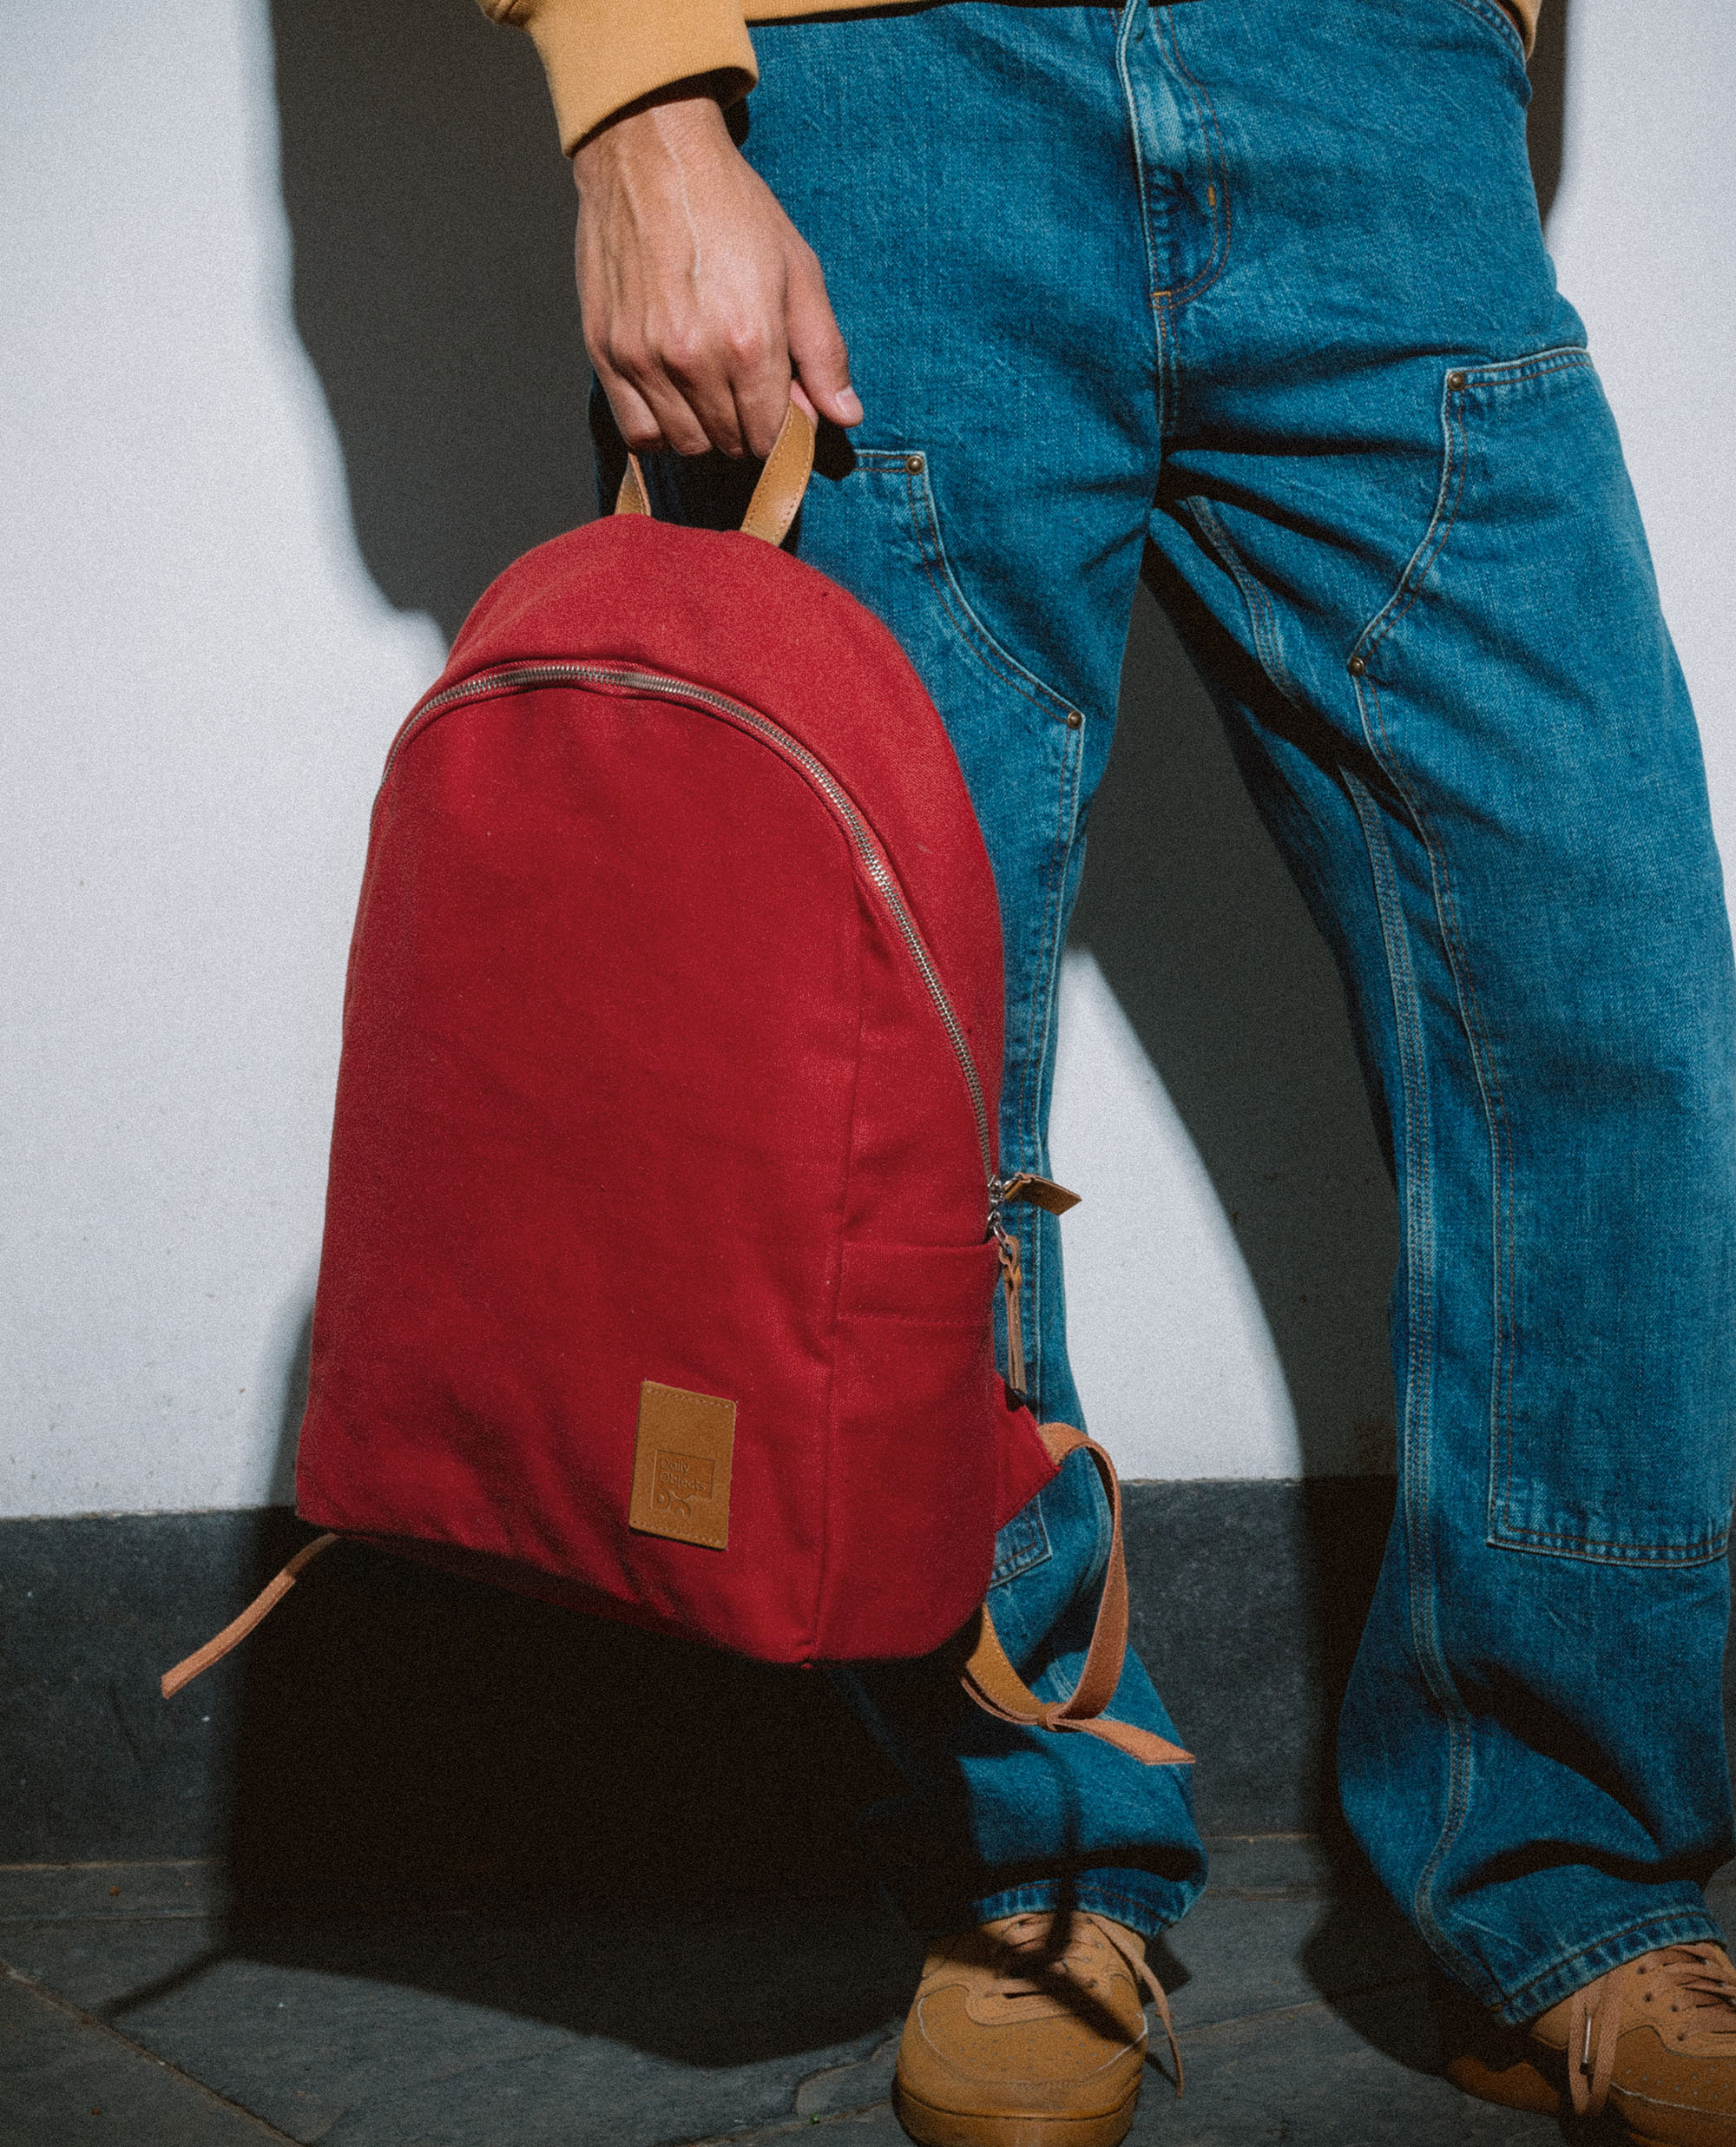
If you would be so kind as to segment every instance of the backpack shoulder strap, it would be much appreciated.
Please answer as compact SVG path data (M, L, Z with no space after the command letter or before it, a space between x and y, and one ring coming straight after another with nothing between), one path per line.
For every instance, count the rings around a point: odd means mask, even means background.
M306 1544L236 1618L201 1647L161 1676L161 1687L163 1697L168 1699L233 1649L255 1628L292 1588L307 1565L340 1539L337 1533L326 1532Z
M1119 1484L1113 1462L1103 1448L1069 1425L1041 1426L1041 1435L1053 1459L1058 1463L1082 1447L1090 1454L1104 1485L1112 1518L1111 1543L1102 1594L1083 1667L1074 1691L1063 1700L1041 1700L1023 1682L999 1640L986 1604L978 1611L961 1682L970 1697L996 1718L1018 1727L1057 1731L1082 1731L1099 1736L1147 1765L1190 1764L1194 1755L1154 1733L1104 1716L1120 1681L1128 1634L1128 1608Z

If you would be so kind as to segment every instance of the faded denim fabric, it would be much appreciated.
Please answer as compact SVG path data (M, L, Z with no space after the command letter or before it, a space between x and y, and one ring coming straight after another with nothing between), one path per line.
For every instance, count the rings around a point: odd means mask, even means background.
M1045 1170L1058 965L1113 725L1131 601L1143 570L1212 688L1249 787L1337 956L1402 1211L1391 1335L1401 1411L1399 1508L1338 1741L1344 1808L1368 1856L1447 1972L1516 2021L1652 1946L1714 1936L1700 1885L1733 1847L1720 1695L1733 1462L1736 1136L1731 942L1697 737L1613 424L1576 314L1555 290L1525 159L1523 54L1495 0L1207 0L1095 7L962 2L907 13L755 27L762 71L743 146L821 258L868 415L849 443L831 438L799 523L799 550L882 615L914 658L955 739L998 875L1009 966L1003 1167ZM954 1707L937 1665L874 1670L858 1685L957 1855L979 1914L1073 1896L1147 1930L1174 1919L1200 1881L1186 1785L1078 1736L998 1741ZM1007 1532L996 1609L1039 1662L1065 1643L1089 1587L1093 1535L1076 1497L1055 1486L1041 1501L1049 1555L1022 1564L1027 1517ZM1066 1356L1059 1227L1026 1228L1027 1357L1045 1417L1083 1420ZM662 510L722 522L752 472L662 458L653 477ZM1121 1703L1167 1733L1156 1696L1131 1665Z

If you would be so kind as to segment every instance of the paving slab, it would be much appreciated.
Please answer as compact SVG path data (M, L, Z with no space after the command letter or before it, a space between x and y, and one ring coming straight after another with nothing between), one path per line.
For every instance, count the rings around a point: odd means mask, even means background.
M0 1951L14 1969L0 1987L0 2141L45 2147L109 2137L138 2147L232 2147L267 2138L333 2147L660 2147L822 2135L857 2147L898 2147L904 2137L888 2105L899 2026L921 1958L919 1944L874 1900L621 1913L517 1904L269 1916L237 1913L220 1864L0 1867ZM1294 2147L1550 2146L1548 2124L1468 2102L1439 2078L1423 1949L1388 1902L1312 1838L1216 1841L1211 1889L1154 1957L1171 1994L1189 2083L1180 2102L1154 2073L1132 2138L1182 2147L1282 2141Z
M1561 2147L1554 2122L1476 2103L1463 2096L1433 2070L1438 2059L1425 1984L1395 1986L1336 2005L1325 2001L1191 2030L1181 2035L1187 2091L1178 2100L1163 2081L1148 2075L1129 2147L1254 2147L1255 2143L1284 2143L1289 2147Z
M0 2138L15 2147L266 2147L285 2137L248 2112L225 2103L207 2089L14 1975L0 1971Z
M845 1922L834 1913L785 1928L761 1919L529 1920L457 1913L378 1923L276 1920L227 1925L216 1917L99 1913L8 1922L3 1941L16 1966L303 2142L354 2147L473 2147L498 2136L519 2147L648 2147L788 2117L809 2074L850 2066L884 2043L901 2016L920 1960L918 1946L886 1912Z

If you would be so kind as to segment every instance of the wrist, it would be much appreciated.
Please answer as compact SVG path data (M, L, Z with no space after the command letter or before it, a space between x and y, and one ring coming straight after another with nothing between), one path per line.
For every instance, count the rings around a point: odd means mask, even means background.
M735 76L722 73L698 76L665 85L619 109L580 140L571 156L575 183L582 192L592 172L631 155L642 145L657 144L666 150L730 143L723 100L735 86Z

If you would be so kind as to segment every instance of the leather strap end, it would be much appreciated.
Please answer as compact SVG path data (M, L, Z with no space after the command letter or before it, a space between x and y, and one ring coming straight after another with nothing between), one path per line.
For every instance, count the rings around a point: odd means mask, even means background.
M163 1698L169 1699L237 1645L263 1620L294 1584L307 1564L341 1538L330 1531L306 1544L279 1571L240 1615L214 1637L162 1676L160 1685Z
M1020 1172L1004 1183L1001 1197L1004 1204L1029 1203L1058 1217L1081 1203L1082 1196L1051 1180L1034 1173Z
M1146 1766L1194 1765L1194 1754L1148 1730L1106 1717L1099 1717L1067 1725L1095 1735L1117 1747Z

